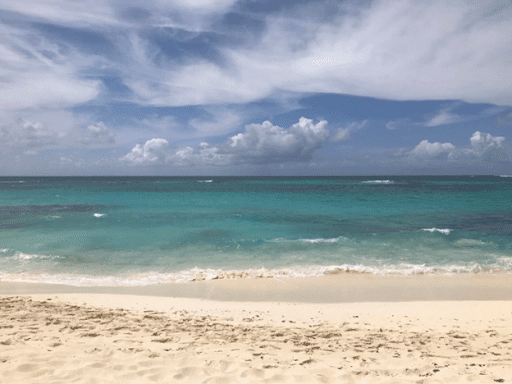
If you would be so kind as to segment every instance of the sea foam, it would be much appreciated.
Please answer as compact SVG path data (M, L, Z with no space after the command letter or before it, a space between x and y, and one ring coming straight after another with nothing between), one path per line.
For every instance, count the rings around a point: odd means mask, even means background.
M369 181L364 181L361 183L372 184L391 184L395 183L391 180L367 180Z
M322 238L314 239L299 239L299 241L307 242L312 243L331 243L338 242L339 238L338 236L338 238L334 238L326 239Z
M451 234L449 233L453 230L449 229L445 229L431 228L424 228L423 231L434 232L438 232L442 233L446 235Z
M256 279L283 278L301 278L350 273L396 276L409 276L431 274L438 274L445 275L475 273L512 273L512 257L501 257L496 264L484 265L477 263L465 265L434 265L430 266L404 263L396 265L382 265L376 266L347 264L328 266L306 266L270 269L266 268L239 270L205 269L197 268L171 273L164 273L150 272L116 276L110 275L60 274L0 273L0 280L7 281L60 284L74 286L147 286L159 284L171 284L215 280Z

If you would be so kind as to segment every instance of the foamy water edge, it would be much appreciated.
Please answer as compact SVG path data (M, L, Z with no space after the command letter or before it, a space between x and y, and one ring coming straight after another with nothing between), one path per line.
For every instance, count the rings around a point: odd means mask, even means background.
M58 284L83 287L101 286L120 287L148 286L162 284L177 284L201 281L220 280L286 278L298 278L317 277L329 275L338 275L349 273L388 276L443 275L489 273L499 273L512 274L512 257L502 257L494 265L481 265L477 263L465 266L457 265L431 266L408 264L404 263L396 265L380 266L350 265L346 264L337 266L310 266L270 269L266 268L239 270L205 269L198 268L172 273L154 273L150 272L127 275L111 276L60 274L0 273L0 282L17 282Z

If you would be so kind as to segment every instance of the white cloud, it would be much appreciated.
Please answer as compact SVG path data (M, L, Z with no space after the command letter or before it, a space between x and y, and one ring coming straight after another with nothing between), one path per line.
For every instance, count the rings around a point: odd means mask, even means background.
M386 128L389 130L396 130L405 127L416 126L433 127L477 120L482 119L487 119L501 113L507 109L503 107L489 107L482 110L475 114L467 114L463 115L454 113L453 110L464 103L456 102L450 105L440 109L435 115L426 121L420 122L415 122L408 118L400 118L386 123ZM503 118L497 118L498 124L504 125L505 119Z
M253 124L247 125L245 133L241 133L230 138L224 148L227 153L236 154L238 160L250 163L268 163L294 161L307 161L311 160L313 152L324 144L328 140L329 133L326 127L328 123L324 120L314 125L313 120L302 117L299 122L286 129L272 125L268 120L260 124Z
M100 81L84 78L80 73L85 66L98 63L93 59L80 54L73 49L69 49L64 56L62 48L53 42L38 35L32 31L22 28L23 24L19 24L19 28L4 26L0 26L0 33L4 38L0 40L0 51L6 55L0 58L1 65L0 70L0 111L15 111L31 108L66 107L86 102L96 98L100 92Z
M487 133L483 133L477 130L470 139L471 147L472 152L478 157L489 162L509 162L512 158L512 153L511 149L504 146L505 137L499 136L494 137Z
M61 157L60 158L60 164L63 166L70 165L74 163L74 162L71 158L63 156Z
M0 75L9 80L0 83L0 109L9 110L17 110L35 107L48 107L60 105L71 105L83 103L91 100L95 98L99 95L99 82L91 80L82 80L71 74L57 73L14 73L0 70Z
M455 146L450 143L444 143L442 144L438 142L431 143L427 140L423 140L411 151L409 152L409 156L420 158L429 158L442 159L449 158L451 153L455 150Z
M161 83L168 88L167 94L146 99L151 103L158 105L171 105L237 103L248 102L269 96L277 89L300 92L340 93L398 100L425 99L457 99L469 102L483 102L507 105L512 105L512 65L509 60L511 51L502 47L512 47L512 6L507 2L496 1L483 3L459 0L448 2L436 0L426 2L381 0L358 12L346 13L341 12L329 22L314 20L314 13L305 17L300 11L266 17L267 28L259 43L244 49L225 48L221 52L227 64L222 66L207 62L192 62L167 74Z
M2 127L2 138L5 147L10 148L16 147L14 148L32 149L53 146L59 141L60 137L59 132L47 127L40 122L34 122L26 120L27 121L19 121L18 124L15 128L6 126Z
M225 133L232 132L235 128L239 126L242 121L242 115L232 110L226 109L225 108L217 109L208 108L204 110L211 115L211 119L201 118L193 118L188 121L189 126L193 128L196 136L220 135Z
M168 148L169 144L167 140L159 138L154 138L149 140L144 144L138 144L126 155L122 158L120 160L130 165L136 166L161 164L165 162L168 156Z
M295 162L306 162L311 160L314 151L318 149L327 141L329 134L326 121L321 121L315 124L309 119L302 117L299 122L286 129L274 125L268 121L258 124L250 124L246 126L245 131L229 138L226 143L219 145L210 145L203 141L197 148L185 147L171 152L166 139L152 139L143 145L138 144L125 156L121 160L131 165L161 164L194 165L208 165L251 164L261 164Z
M361 122L352 122L347 124L344 128L340 128L337 132L331 139L331 141L343 141L349 139L351 132L356 131L362 129L367 126L369 120L365 120Z
M461 122L465 120L462 116L451 112L456 105L441 109L438 114L433 117L428 121L423 124L427 127L433 127Z
M108 130L103 122L98 122L97 124L88 126L87 130L80 140L83 143L87 145L98 145L113 144L115 141L115 134Z
M126 26L138 19L150 22L155 25L162 25L170 24L174 26L179 26L187 22L196 24L200 21L207 22L207 16L226 12L237 0L189 0L185 1L177 0L157 0L145 2L133 1L114 2L102 0L47 0L43 2L36 0L25 0L21 2L5 0L0 2L2 9L8 10L35 17L45 19L57 24L82 27L91 26ZM130 15L138 17L128 17Z
M229 165L234 157L230 154L222 153L218 146L211 146L207 143L201 142L198 148L194 149L191 147L187 147L177 150L168 160L168 162L178 165Z
M431 143L427 140L423 140L413 149L409 151L402 149L394 153L394 158L403 159L409 162L417 163L442 162L449 161L463 165L486 162L491 163L499 163L510 162L512 159L512 148L505 145L505 138L500 136L493 136L487 133L476 131L470 139L470 147L456 147L450 143L441 143L437 142Z
M387 122L385 126L389 130L396 130L406 128L418 124L413 122L410 118L401 118Z
M3 26L0 32L6 37L0 45L2 61L0 95L0 109L15 109L54 105L75 105L97 98L101 90L101 83L90 79L106 68L115 70L135 93L137 102L154 105L171 106L252 102L281 92L314 93L338 93L399 100L450 99L512 105L512 65L509 60L512 43L512 6L508 1L496 0L484 2L461 0L445 1L383 0L355 3L340 2L326 18L321 4L310 5L298 4L265 16L266 28L262 35L252 35L250 44L217 48L222 64L191 58L170 64L162 50L141 32L140 24L147 29L165 25L196 31L215 31L215 23L234 6L236 0L156 1L146 2L131 1L115 3L102 0L64 1L51 0L47 1L1 1L2 8L51 23L86 29L96 33L108 33L108 39L124 55L117 61L100 57L106 53L98 51L98 56L82 54L69 43L63 50L26 24ZM432 126L454 121L454 114L444 113L428 122ZM206 126L207 121L196 120L191 123ZM54 58L45 57L42 51L49 51Z
M492 135L480 132L481 131L476 131L470 139L471 147L478 152L482 152L490 148L497 148L501 147L506 137L493 137Z
M75 127L76 119L71 114L63 113L43 112L35 115L42 118L42 121L35 121L19 118L9 120L0 127L0 139L2 139L4 145L4 149L19 150L24 150L26 154L35 154L39 149L52 148L73 148L87 146L95 147L113 144L115 141L115 135L101 122L89 126L85 130ZM60 123L54 124L59 118L63 119Z

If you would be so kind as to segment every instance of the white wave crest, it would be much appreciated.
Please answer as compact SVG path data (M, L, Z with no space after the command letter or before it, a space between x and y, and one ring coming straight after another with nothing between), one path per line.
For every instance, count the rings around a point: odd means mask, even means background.
M451 234L449 233L453 230L449 229L445 229L431 228L424 228L423 231L434 232L438 232L442 233L446 235Z
M95 213L94 212L94 217L95 217L99 218L104 216L107 214Z
M0 249L1 254L2 253L5 253L9 251L9 249L7 248L3 248L5 249Z
M311 239L299 239L299 241L307 242L312 243L331 243L338 242L339 238L338 236L338 238L324 239L325 238Z
M0 273L0 280L5 281L32 282L58 284L74 286L147 286L161 284L168 284L183 283L212 280L235 279L299 278L341 274L348 273L357 273L379 275L414 276L412 275L439 274L446 275L472 273L512 273L512 257L502 257L497 263L490 265L481 265L477 263L470 265L442 265L429 266L404 263L396 265L382 265L376 266L347 264L335 266L299 266L287 268L269 269L265 268L238 270L206 269L195 268L173 273L161 273L151 272L117 276L108 275L104 276L92 275L61 274L55 275L48 274L14 273ZM33 257L37 255L25 255Z
M16 253L13 257L12 255L12 259L18 260L22 260L39 259L53 258L53 256L44 255L34 254L27 254L20 252L16 252Z
M361 183L376 184L391 184L395 183L391 180L367 180L369 181L364 181Z
M206 183L210 183L214 181L212 180L197 180L197 182Z
M348 240L347 238L340 236L336 238L328 238L302 239L293 240L282 238L277 238L270 240L265 240L266 242L281 243L295 243L299 242L314 243L335 243L339 241L341 239Z

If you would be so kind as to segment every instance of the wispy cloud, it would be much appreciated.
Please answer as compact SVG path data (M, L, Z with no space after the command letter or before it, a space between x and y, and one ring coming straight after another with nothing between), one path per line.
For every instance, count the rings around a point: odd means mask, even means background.
M352 132L360 130L364 128L368 125L368 120L365 120L361 122L352 122L345 125L345 127L341 128L332 136L331 141L344 141L349 139Z
M440 1L418 3L411 1L376 1L370 6L348 15L341 12L328 23L300 20L300 13L266 17L267 28L258 45L247 49L223 48L221 52L229 66L221 66L207 61L191 63L173 72L164 83L171 91L168 96L154 98L154 103L174 105L237 102L246 102L264 97L277 88L300 92L343 93L401 100L412 99L456 99L471 102L486 102L510 105L512 100L508 91L512 68L507 60L508 54L502 47L512 44L512 26L505 22L512 17L512 7L505 4L496 12L496 4L471 4L461 1L448 3Z
M418 123L413 122L411 118L400 118L395 120L389 121L385 125L388 130L397 130L410 127L416 125L418 125Z
M452 112L455 106L450 106L440 110L439 113L432 117L432 118L423 124L427 127L433 127L461 122L467 119L462 116Z

